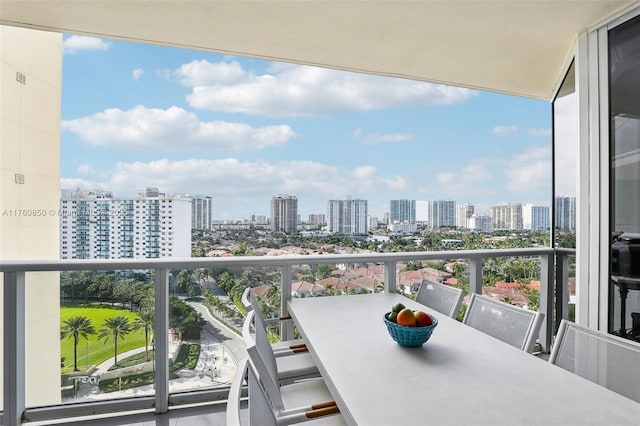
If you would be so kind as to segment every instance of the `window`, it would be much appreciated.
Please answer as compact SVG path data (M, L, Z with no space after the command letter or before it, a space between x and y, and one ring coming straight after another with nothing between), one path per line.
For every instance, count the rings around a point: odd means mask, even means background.
M611 278L609 292L609 318L608 331L623 337L640 341L640 201L640 129L640 16L609 30L609 87L610 199L611 262L610 266Z
M555 247L575 248L577 176L578 156L578 108L575 87L575 73L574 62L569 68L558 93L553 103L553 125L554 191L553 226Z

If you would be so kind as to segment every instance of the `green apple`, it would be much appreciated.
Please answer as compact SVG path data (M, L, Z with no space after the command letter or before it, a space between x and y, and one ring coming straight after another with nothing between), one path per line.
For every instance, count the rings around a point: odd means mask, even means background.
M400 312L401 310L405 308L405 307L402 303L398 303L392 307L392 312L396 313L396 314Z

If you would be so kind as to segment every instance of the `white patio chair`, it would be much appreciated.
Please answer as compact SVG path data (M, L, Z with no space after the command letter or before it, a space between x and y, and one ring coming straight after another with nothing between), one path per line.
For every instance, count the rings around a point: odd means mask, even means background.
M531 353L535 345L544 315L539 312L530 311L474 293L471 298L464 317L463 323L525 351Z
M306 425L338 425L345 424L335 404L328 404L322 407L307 407L310 409L292 414L283 415L277 418L266 395L247 358L243 358L239 363L229 392L226 413L226 426L274 426L280 424L293 424L302 423ZM248 409L242 412L242 390L245 382L248 386L249 392Z
M460 289L431 281L423 280L416 295L416 301L443 314L453 318L457 316L465 293Z
M294 381L287 384L282 384L277 361L294 357L287 357L275 358L264 333L257 328L254 341L248 342L247 348L250 364L259 379L260 387L265 393L279 425L282 419L288 419L288 415L294 415L302 411L307 411L313 408L333 407L335 403L321 376L304 380ZM250 322L255 312L251 311L248 316ZM286 425L288 420L282 420ZM341 416L338 422L342 422ZM250 393L250 401L252 397Z
M549 362L638 402L640 402L640 344L632 341L584 327L563 319L561 323L550 355Z
M314 360L307 351L295 353L288 356L280 356L276 357L272 349L265 330L261 327L254 324L254 321L258 314L254 311L249 311L243 325L242 334L247 350L251 347L255 348L256 356L260 356L269 366L273 365L274 376L280 384L287 383L304 378L317 377L320 375ZM253 328L254 333L250 332Z
M247 311L251 311L252 310L256 312L255 325L263 327L266 331L268 326L258 301L249 286L243 293L242 298L242 302ZM303 339L292 339L271 344L273 350L276 357L294 353L306 351L306 345ZM291 317L281 317L277 320L282 321L291 320Z

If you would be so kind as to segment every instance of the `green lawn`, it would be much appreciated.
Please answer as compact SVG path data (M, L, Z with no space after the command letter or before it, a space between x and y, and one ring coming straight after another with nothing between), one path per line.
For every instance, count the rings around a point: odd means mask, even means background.
M109 305L89 304L91 305L64 305L60 307L61 317L61 323L72 316L85 316L91 320L96 332L100 332L101 326L105 319L114 316L125 316L132 323L136 321L138 317L137 313ZM97 334L89 336L89 340L79 339L77 354L78 369L84 370L86 366L97 365L114 356L114 345L111 339L106 342L102 340L97 340ZM138 330L118 339L118 352L122 353L140 347L144 347L144 330ZM73 338L66 338L61 341L61 357L65 358L62 373L73 372Z

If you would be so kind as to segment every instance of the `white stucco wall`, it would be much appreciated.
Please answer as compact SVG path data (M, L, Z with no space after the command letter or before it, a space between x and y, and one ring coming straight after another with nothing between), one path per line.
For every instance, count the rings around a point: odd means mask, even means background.
M57 215L60 197L60 139L62 64L62 34L0 26L0 259L59 259L59 219ZM60 402L59 276L57 272L27 274L26 302L26 406L45 405ZM24 83L17 80L18 72L26 77ZM17 183L16 175L23 176L24 183Z

